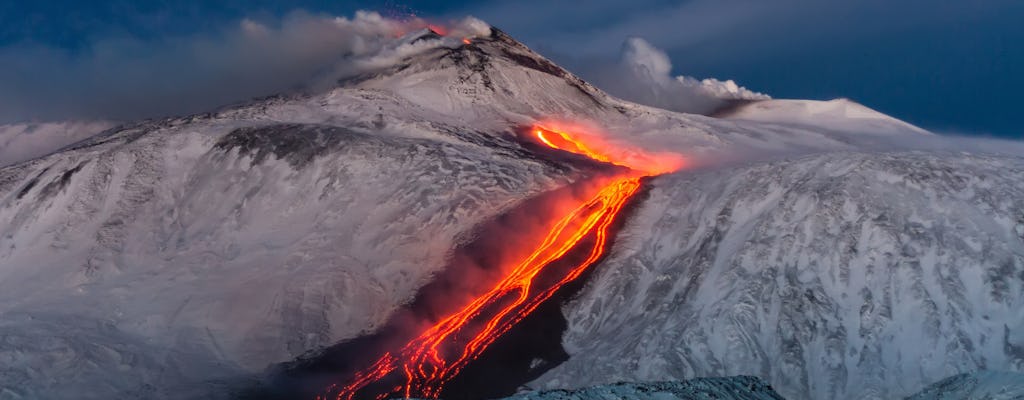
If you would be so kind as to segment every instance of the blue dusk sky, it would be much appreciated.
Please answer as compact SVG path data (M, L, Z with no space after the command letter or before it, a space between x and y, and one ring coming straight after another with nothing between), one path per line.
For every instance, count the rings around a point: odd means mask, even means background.
M641 37L670 56L674 75L731 79L748 88L778 98L826 99L844 97L937 132L1017 138L1024 137L1019 118L1024 88L1024 0L951 1L937 0L805 0L575 1L545 0L364 2L304 0L150 1L114 0L84 1L41 0L33 2L6 1L0 7L0 123L28 120L147 117L182 112L168 100L145 103L124 93L156 93L170 82L216 85L216 80L190 69L192 62L182 43L216 41L245 19L273 26L297 13L351 16L357 10L369 10L395 17L414 15L443 22L471 14L505 31L586 79L596 65L616 62L626 38ZM118 94L107 96L104 88L116 88L131 81L131 88L110 89ZM187 96L174 98L174 104L190 101Z

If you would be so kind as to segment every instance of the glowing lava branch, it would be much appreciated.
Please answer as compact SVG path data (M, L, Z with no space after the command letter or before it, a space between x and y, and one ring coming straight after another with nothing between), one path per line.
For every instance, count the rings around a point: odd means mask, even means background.
M436 323L396 352L386 353L369 367L359 372L346 385L331 385L319 399L351 400L362 390L396 373L403 374L404 382L379 394L378 399L396 395L408 397L438 398L445 384L456 376L471 361L479 357L486 348L552 296L562 287L580 276L604 254L611 225L624 207L640 188L640 174L632 174L613 180L550 227L543 240L530 255L521 261L497 284L462 308ZM614 163L610 157L595 151L566 133L537 127L534 132L539 140L550 147L588 156L599 161ZM538 275L548 267L574 249L586 250L586 258L558 271L563 273L556 283L543 287L535 285Z
M586 156L597 161L605 162L626 167L628 165L623 165L613 161L609 156L593 150L588 147L580 141L574 139L567 133L548 128L535 127L533 131L540 141L549 147Z
M588 143L560 128L538 125L532 128L532 134L543 144L552 148L585 156L591 159L623 167L652 176L676 171L688 164L687 160L679 154L659 152L650 152L628 146L614 145L597 137L588 137Z
M394 354L387 353L368 368L358 373L348 385L329 387L327 393L337 399L352 399L359 390L400 369L405 376L405 383L398 391L406 397L437 398L445 384L458 374L466 364L479 356L489 345L556 292L563 285L573 280L600 258L604 251L609 227L624 206L640 187L639 177L617 179L556 223L550 230L540 246L491 289L460 310L437 323ZM573 266L560 281L550 287L534 290L533 281L544 268L577 246L583 239L595 233L594 243L588 243L589 253L585 260ZM450 351L451 345L459 337L470 337L460 351ZM481 317L486 319L479 328L468 325ZM483 310L497 308L491 316L482 315Z

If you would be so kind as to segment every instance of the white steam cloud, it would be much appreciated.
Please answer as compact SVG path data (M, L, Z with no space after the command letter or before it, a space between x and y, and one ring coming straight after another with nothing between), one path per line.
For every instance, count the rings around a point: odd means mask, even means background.
M767 95L751 91L738 85L733 80L721 81L714 79L698 79L686 76L671 76L672 64L667 54L642 38L629 38L624 44L619 62L598 70L592 76L596 84L612 94L634 102L675 111L691 113L706 114L714 111L732 100L759 100L770 99Z
M158 39L110 38L93 42L88 48L75 52L38 45L22 45L0 48L0 124L27 121L101 120L124 120L207 111L221 105L327 82L380 65L430 46L443 45L458 38L412 44L401 42L400 35L427 27L427 22L419 19L402 20L390 19L373 12L358 12L350 18L295 12L269 24L246 19L210 35ZM451 26L450 33L466 36L489 33L490 27L476 19L468 18Z

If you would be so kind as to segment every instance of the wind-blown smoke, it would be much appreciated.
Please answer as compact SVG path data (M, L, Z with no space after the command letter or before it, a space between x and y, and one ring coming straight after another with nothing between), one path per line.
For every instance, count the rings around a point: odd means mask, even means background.
M633 37L624 42L619 63L598 70L591 74L595 84L612 94L634 102L675 111L691 113L706 114L714 111L732 100L759 100L770 99L767 95L751 91L738 85L733 80L721 81L714 79L701 80L686 76L671 76L672 64L667 54L641 38Z
M350 18L295 12L270 25L246 19L217 33L203 36L150 39L123 37L98 40L82 51L75 52L39 45L17 45L0 49L0 122L86 120L125 120L205 111L226 104L326 82L376 66L425 47L443 45L443 41L404 43L397 39L403 34L428 27L428 22L417 18L402 20L386 18L377 13L360 11ZM489 30L489 26L473 18L467 18L447 30L467 36Z

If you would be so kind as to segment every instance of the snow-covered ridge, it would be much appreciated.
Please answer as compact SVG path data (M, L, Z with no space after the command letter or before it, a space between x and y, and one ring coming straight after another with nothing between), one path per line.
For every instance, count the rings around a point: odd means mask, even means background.
M719 115L725 118L802 126L823 129L860 133L872 133L905 134L910 133L927 134L927 131L847 99L836 99L828 101L776 99L750 102L736 107Z

